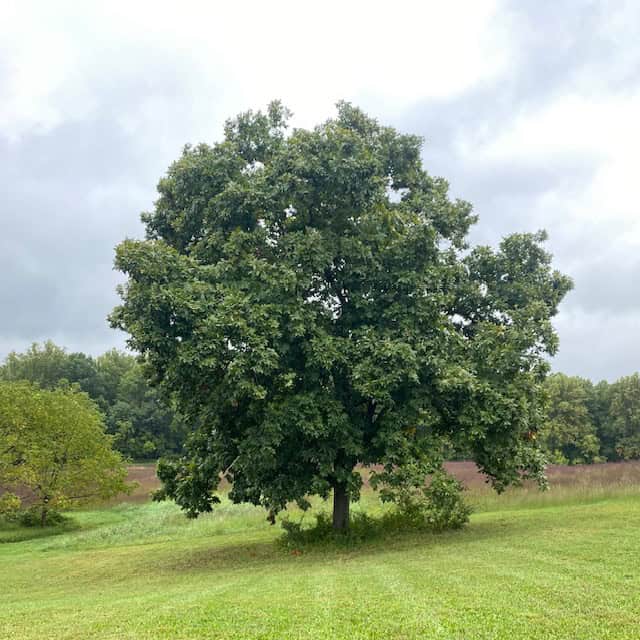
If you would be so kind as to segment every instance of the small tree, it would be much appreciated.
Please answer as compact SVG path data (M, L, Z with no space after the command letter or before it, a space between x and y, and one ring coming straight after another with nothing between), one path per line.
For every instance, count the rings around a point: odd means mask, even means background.
M71 387L45 390L26 382L0 382L0 484L7 488L27 489L33 495L34 505L40 513L40 525L45 526L49 511L66 508L71 505L96 499L105 499L126 491L130 488L125 481L127 472L121 455L112 449L110 437L105 434L100 413L87 395Z
M350 500L358 498L361 481L356 465L383 464L388 471L427 458L424 468L435 468L445 447L468 450L499 491L527 475L542 477L543 461L533 436L543 417L537 388L547 372L546 354L553 354L558 343L550 321L571 283L554 269L542 245L545 234L517 234L504 239L497 251L484 246L470 250L464 238L475 219L467 202L449 200L446 180L429 176L420 164L421 139L382 126L349 104L340 103L337 117L311 130L287 131L288 111L275 102L266 114L248 112L227 123L221 144L187 147L158 185L160 196L153 212L143 215L148 239L123 242L117 249L116 266L129 277L121 292L123 303L111 316L112 324L130 333L130 346L141 353L154 377L198 426L182 460L159 466L166 493L192 515L211 510L221 473L232 483L230 499L264 505L272 515L294 499L304 505L307 494L334 495L333 523L337 530L348 526Z

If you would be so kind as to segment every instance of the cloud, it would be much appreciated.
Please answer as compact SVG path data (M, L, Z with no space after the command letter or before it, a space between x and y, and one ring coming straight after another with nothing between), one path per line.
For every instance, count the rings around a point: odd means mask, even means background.
M181 125L186 106L184 96L190 96L190 77L166 72L149 81L133 83L124 75L119 83L109 80L94 92L95 105L79 114L72 114L66 119L57 115L54 123L42 120L25 127L20 119L12 135L0 139L0 164L5 168L0 183L0 221L3 231L0 237L0 263L1 267L0 308L7 310L0 319L0 333L5 350L22 348L31 341L52 337L73 348L96 353L114 345L123 346L123 336L107 327L106 316L117 302L115 287L120 278L112 269L114 248L125 236L142 236L139 213L153 204L155 183L192 132ZM142 69L153 60L138 61Z
M79 7L75 2L11 4L0 27L0 304L0 355L50 337L69 347L95 353L123 342L124 337L108 328L104 318L117 301L114 289L120 276L112 271L113 247L126 236L141 236L139 212L152 206L155 184L185 143L217 140L225 117L280 97L295 113L294 125L308 127L329 116L337 99L351 99L384 122L426 137L424 159L429 172L449 178L453 195L472 201L480 218L472 240L492 244L508 232L548 228L556 264L577 282L556 321L562 344L555 367L596 378L618 376L639 368L640 355L629 330L640 316L638 245L640 238L635 192L635 151L640 141L635 119L640 103L640 49L635 28L640 18L640 6L634 2L571 2L497 1L436 3L330 2L313 6L296 3L183 3L117 2ZM595 350L592 358L579 346L584 343Z
M576 289L567 298L556 321L562 345L553 367L572 373L610 379L640 369L640 344L629 329L640 320L639 269L640 218L635 197L635 151L640 143L640 131L636 123L640 102L640 45L634 32L640 13L637 3L585 3L577 13L575 3L511 2L502 6L503 27L510 33L511 66L491 83L472 87L460 94L413 105L394 120L400 128L419 132L426 138L425 163L431 172L449 178L453 195L472 201L481 221L471 235L476 242L494 244L507 233L545 228L550 232L549 246L559 268L573 277Z

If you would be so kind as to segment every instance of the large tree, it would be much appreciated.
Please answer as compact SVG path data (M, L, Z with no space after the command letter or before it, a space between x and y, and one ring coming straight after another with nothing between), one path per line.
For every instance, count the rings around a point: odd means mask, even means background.
M475 219L469 203L448 198L448 182L431 176L421 167L421 139L383 126L349 104L339 103L337 117L311 130L287 130L288 111L274 102L266 113L245 113L227 123L222 143L187 147L158 185L159 197L153 211L143 215L148 237L143 241L125 240L117 249L116 266L129 277L121 292L123 303L111 315L112 324L130 333L130 346L141 354L156 379L198 426L181 460L160 467L166 493L192 515L211 510L221 473L231 482L230 499L264 505L272 514L310 494L334 495L334 526L340 530L348 525L349 500L358 498L361 479L355 466L382 464L388 471L425 456L436 461L444 446L464 445L499 490L527 475L541 476L544 466L533 436L543 415L537 387L547 371L545 355L554 353L557 342L550 320L571 282L551 268L542 233L512 235L495 250L484 246L470 250L465 239Z

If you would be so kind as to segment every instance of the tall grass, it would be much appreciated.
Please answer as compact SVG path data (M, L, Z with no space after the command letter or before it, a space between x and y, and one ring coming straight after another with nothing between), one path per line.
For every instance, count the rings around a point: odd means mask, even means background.
M557 465L550 466L547 473L549 484L548 490L542 491L533 483L525 482L523 486L511 488L500 495L496 494L479 474L471 476L468 469L458 470L459 475L466 475L467 501L473 506L475 511L487 512L508 509L534 508L596 502L611 499L640 496L640 461L586 465L563 466ZM455 466L451 471L456 473ZM469 463L459 463L464 466Z
M136 545L193 540L233 534L248 539L255 536L272 539L281 534L281 526L269 527L264 509L248 505L235 505L223 496L222 503L214 507L214 511L193 520L187 519L179 508L171 502L157 503L149 502L148 495L141 493L130 502L73 512L69 521L59 526L45 529L22 527L14 523L0 522L0 542L31 541L43 550L93 548L122 544ZM501 495L495 494L471 463L452 463L448 469L461 479L467 487L465 499L477 513L594 503L605 500L640 496L640 462L567 467L553 467L549 468L550 490L542 492L532 484L510 489ZM390 506L381 504L376 493L365 485L359 502L352 504L353 513L379 518L389 511ZM293 505L282 517L307 526L314 522L317 514L331 511L331 502L313 498L311 511L303 512ZM154 467L135 467L136 479L147 489L157 484Z

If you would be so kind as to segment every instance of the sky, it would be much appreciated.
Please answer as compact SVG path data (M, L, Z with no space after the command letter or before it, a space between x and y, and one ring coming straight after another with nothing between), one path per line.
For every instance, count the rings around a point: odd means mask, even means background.
M429 173L448 179L452 196L470 201L479 217L470 241L494 246L508 233L547 229L555 266L573 278L575 285L554 321L561 343L552 368L572 375L612 380L640 369L640 214L636 190L640 141L640 2L631 1L539 0L398 1L251 2L47 2L0 0L0 357L48 338L70 350L96 354L125 344L126 335L109 328L105 317L118 302L115 286L123 279L113 268L114 247L126 237L143 237L139 214L154 207L155 185L185 144L220 140L225 119L248 109L264 108L271 99L281 99L294 113L293 126L310 127L333 115L336 101L347 99L384 123L425 138L423 160Z

